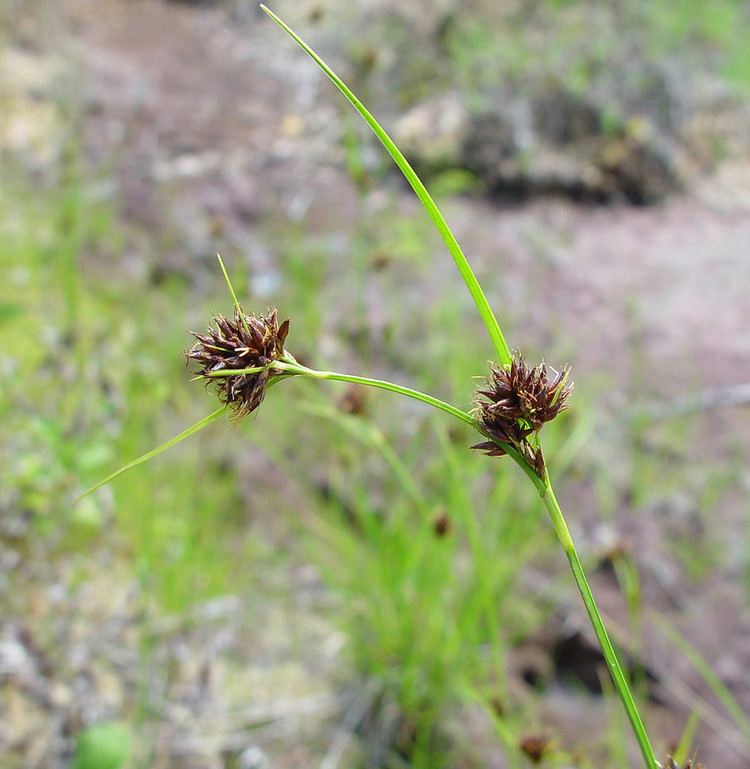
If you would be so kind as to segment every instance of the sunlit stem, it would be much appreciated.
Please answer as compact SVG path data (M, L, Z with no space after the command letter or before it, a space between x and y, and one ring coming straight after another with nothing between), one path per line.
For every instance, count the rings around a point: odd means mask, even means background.
M330 371L323 371L312 369L290 360L278 360L267 366L259 366L242 369L223 369L206 373L200 377L221 378L255 374L270 368L276 371L282 371L289 375L300 375L317 379L348 382L389 391L415 399L448 413L473 427L477 427L474 418L466 412L435 397L417 390L393 383L389 381ZM275 380L271 379L269 384Z
M246 333L250 336L250 332L244 312L240 304L230 278L220 254L216 254L222 272L228 289L233 300L234 304Z
M629 686L607 632L582 566L563 514L547 475L545 482L547 490L543 500L559 541L565 553L578 588L616 690L624 707L645 762L647 769L662 769L657 761Z
M348 382L365 386L381 389L406 396L422 402L448 413L473 427L475 426L475 420L470 414L454 406L428 394L384 380L370 378L336 372L314 370L296 363L281 361L275 361L273 366L284 371L317 379Z
M319 371L299 364L290 353L286 352L284 358L266 366L259 366L242 369L223 369L207 373L196 378L210 377L217 378L255 374L264 370L270 366L275 370L285 371L285 377L298 375L327 380L349 382L385 390L415 399L448 413L477 429L477 421L468 413L431 395L384 380L328 371ZM547 486L521 454L510 445L498 442L499 446L516 462L535 486L543 498L547 492ZM268 386L277 383L283 377L279 376L270 379Z

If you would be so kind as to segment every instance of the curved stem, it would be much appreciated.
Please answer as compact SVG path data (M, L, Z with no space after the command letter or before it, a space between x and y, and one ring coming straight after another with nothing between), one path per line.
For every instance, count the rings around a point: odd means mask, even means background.
M642 720L626 679L605 627L586 577L564 517L548 477L546 481L547 492L543 499L558 538L568 559L574 577L618 695L624 707L645 762L647 769L662 769L656 759Z
M314 370L296 363L291 363L283 361L274 361L273 368L318 379L348 382L385 390L406 396L432 406L452 415L470 426L475 427L476 423L471 415L452 405L428 394L387 381L335 372Z

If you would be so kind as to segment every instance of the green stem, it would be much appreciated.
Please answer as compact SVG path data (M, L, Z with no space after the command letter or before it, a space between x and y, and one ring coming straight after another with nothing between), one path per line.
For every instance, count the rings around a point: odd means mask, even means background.
M543 499L558 538L568 559L574 577L598 641L614 685L624 707L644 759L647 769L662 769L656 759L642 720L619 661L608 635L583 569L563 514L554 494L548 477L546 483L547 491Z
M230 278L220 254L216 254L222 272L227 286L238 314L241 322L248 336L250 336L250 331L245 316L244 312L240 304Z
M273 368L318 379L347 382L381 389L403 395L422 402L439 409L456 417L472 427L476 427L475 421L471 415L452 405L425 393L393 383L388 381L328 371L319 371L297 364L281 361L273 362Z

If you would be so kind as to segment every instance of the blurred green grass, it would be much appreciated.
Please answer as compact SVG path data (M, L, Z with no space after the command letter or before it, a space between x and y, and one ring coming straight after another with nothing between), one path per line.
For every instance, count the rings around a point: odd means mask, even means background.
M445 746L434 730L443 713L475 689L486 702L503 699L504 647L534 628L545 613L512 593L517 575L527 559L545 552L539 537L540 512L532 496L506 472L488 487L485 466L464 448L472 438L461 430L454 436L440 420L379 396L368 399L373 418L342 413L333 393L293 382L283 397L275 390L257 417L238 429L221 422L160 458L137 469L73 508L70 501L90 482L161 441L211 408L211 399L190 382L180 351L190 342L184 328L203 324L210 310L228 305L220 275L198 290L182 277L153 283L147 270L133 270L126 252L128 234L98 177L73 152L60 176L40 184L9 165L2 196L0 267L4 275L2 311L4 388L0 411L3 435L0 475L4 507L28 522L24 537L50 558L50 579L96 580L97 559L85 557L99 549L112 550L138 583L142 602L158 614L183 614L211 596L251 592L260 572L289 554L271 556L248 530L247 505L261 503L274 490L260 487L246 499L239 474L247 462L233 459L257 450L281 467L312 467L308 480L301 483L307 510L277 509L286 531L301 539L291 549L319 564L324 580L337 597L335 621L347 631L352 666L364 679L377 681L378 698L395 705L406 732L414 766L438 766ZM296 343L314 355L326 304L324 255L291 236L284 251L284 307L294 307ZM412 361L395 334L392 362L412 369L401 374L444 391L459 382L467 398L478 352L466 339L459 347L443 334L441 344L461 352ZM424 264L426 250L416 247L424 225L402 218L389 236L388 248ZM449 295L433 310L444 322L462 313ZM434 531L438 514L450 521L444 538ZM77 560L79 570L54 574L69 559ZM146 636L140 652L148 659L151 641ZM391 296L395 315L401 299Z
M212 399L190 382L180 351L190 343L185 328L202 326L210 311L229 304L219 273L204 283L177 277L152 282L149 272L127 263L127 231L99 179L73 152L59 178L42 185L17 170L2 192L0 267L4 275L2 311L4 387L0 411L4 435L0 473L4 507L29 520L28 540L40 539L53 562L112 547L140 587L143 602L158 614L183 614L212 595L252 595L261 573L285 561L313 560L335 599L331 620L345 631L351 670L375 686L369 734L419 767L449 766L455 751L471 749L460 737L446 743L446 716L463 703L476 702L494 724L511 766L524 766L516 743L535 716L506 691L507 650L533 633L555 607L526 594L518 579L531 564L556 580L553 540L534 495L508 467L493 473L466 448L472 437L462 428L453 433L444 421L380 395L366 397L364 416L342 412L341 389L294 382L273 391L257 416L236 428L222 422L117 481L80 507L69 505L75 494L119 464L150 448L213 408ZM448 293L432 304L415 336L430 339L418 357L396 327L379 350L358 346L357 322L337 332L365 357L398 369L402 378L452 397L468 399L484 340L464 333L465 302ZM325 247L292 231L282 242L279 304L293 313L292 348L315 356L332 301ZM575 411L546 431L546 446L560 475L592 473L605 512L614 486L605 461L596 464L597 415L579 391ZM400 215L384 242L361 231L360 281L371 278L370 254L398 253L415 272L425 268L432 245L421 220ZM635 429L629 495L636 508L683 482L642 455ZM305 509L293 508L283 488L244 488L241 475L255 452L271 461L302 494ZM249 528L249 508L259 507L260 524L280 517L283 546L267 544L257 525ZM76 579L95 578L96 560L84 561ZM389 316L399 318L402 298L389 291ZM667 426L669 445L686 439ZM140 654L150 657L148 635Z
M365 415L350 415L340 408L343 389L295 382L273 392L257 416L236 428L222 422L73 508L69 502L84 487L214 409L213 400L189 382L181 352L190 342L186 328L202 328L211 312L227 310L229 302L210 253L181 272L153 280L159 261L155 237L145 260L130 253L130 224L121 220L106 177L87 167L73 145L58 175L39 179L4 161L0 206L0 312L2 387L0 402L0 505L29 524L24 539L39 542L53 564L79 559L74 579L96 579L97 561L85 556L100 549L112 550L139 587L142 604L158 615L182 615L210 597L231 594L257 601L268 572L289 563L314 562L333 599L329 620L344 631L351 674L375 683L369 732L375 745L406 754L412 767L447 767L462 750L471 755L470 737L455 734L450 721L467 702L478 704L513 766L525 766L516 742L538 718L531 703L515 700L506 688L507 651L539 628L556 606L523 589L520 577L533 566L559 585L552 538L535 497L510 467L497 470L465 449L472 439L464 429L452 434L442 420L379 395L367 397ZM293 317L292 348L316 362L330 335L364 374L371 365L466 406L488 347L458 290L420 304L408 283L429 270L438 247L424 219L399 212L395 205L380 216L388 226L361 218L354 223L350 264L355 287L343 298L342 279L329 259L330 241L308 235L302 225L266 225L265 238L274 245L283 279L272 300ZM555 469L592 488L601 519L613 518L625 498L635 514L689 484L696 489L708 544L696 559L690 531L670 537L670 554L694 581L705 578L724 556L707 525L725 489L736 482L737 457L728 467L683 465L673 449L697 441L699 421L619 427L598 411L598 396L610 383L603 381L590 390L581 382L572 413L544 433ZM725 2L711 12L701 4L653 4L648 11L666 43L691 36L693 27L742 62L746 56L735 43L739 4ZM482 38L486 28L461 37L466 49L450 56L461 80L496 42ZM375 341L367 325L366 288L371 280L382 280L388 321ZM612 707L612 733L601 737L602 755L624 758L626 726ZM636 576L624 571L635 626L641 612ZM238 285L253 287L240 253L227 260ZM266 481L252 471L257 456L280 471ZM398 262L395 276L377 275L387 260ZM140 652L147 661L154 641L145 632ZM442 517L450 523L444 536L435 528ZM552 761L566 761L562 748Z

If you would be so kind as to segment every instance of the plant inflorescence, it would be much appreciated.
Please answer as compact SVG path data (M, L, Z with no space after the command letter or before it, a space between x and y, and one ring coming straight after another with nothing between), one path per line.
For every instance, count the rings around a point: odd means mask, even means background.
M239 307L235 307L231 320L219 314L213 320L216 328L209 326L207 334L191 332L197 341L185 354L188 360L197 361L200 366L198 375L214 386L221 401L232 409L238 418L249 414L256 410L264 398L266 387L271 377L283 374L280 370L274 368L272 364L284 355L284 345L290 326L288 318L279 325L277 309L271 307L266 315L246 315ZM258 370L237 374L232 371L254 368ZM216 372L227 372L227 376L216 378Z
M189 436L231 409L236 419L256 411L270 387L292 377L347 382L382 389L420 401L454 417L477 430L485 439L473 447L493 456L509 455L531 480L542 499L569 564L617 692L623 704L647 769L660 769L629 686L601 618L564 517L553 490L539 435L541 428L566 408L573 387L568 366L557 372L542 364L530 367L520 354L512 355L486 297L458 243L427 190L392 140L347 86L315 52L281 20L262 5L263 10L286 31L319 66L370 126L416 193L447 246L485 324L497 354L488 379L478 388L474 410L469 412L426 393L385 380L314 369L301 365L285 346L291 321L278 322L278 312L272 308L264 315L247 314L242 308L220 259L220 264L235 306L231 319L218 314L206 334L192 332L196 342L185 355L199 366L196 378L214 386L223 406L166 443L115 472L86 493ZM523 751L533 760L541 760L547 742L529 740ZM450 528L450 519L442 515L435 520L435 535L445 538ZM670 758L664 768L677 769Z
M540 479L544 480L545 470L544 458L538 439L538 434L544 424L552 420L567 407L567 400L573 389L573 384L569 379L570 370L567 366L550 378L545 363L529 368L523 357L519 355L513 359L509 367L492 364L490 377L477 393L477 405L474 413L479 430L491 440L476 444L473 448L483 450L490 456L501 456L507 453L503 446L511 445L536 472Z

